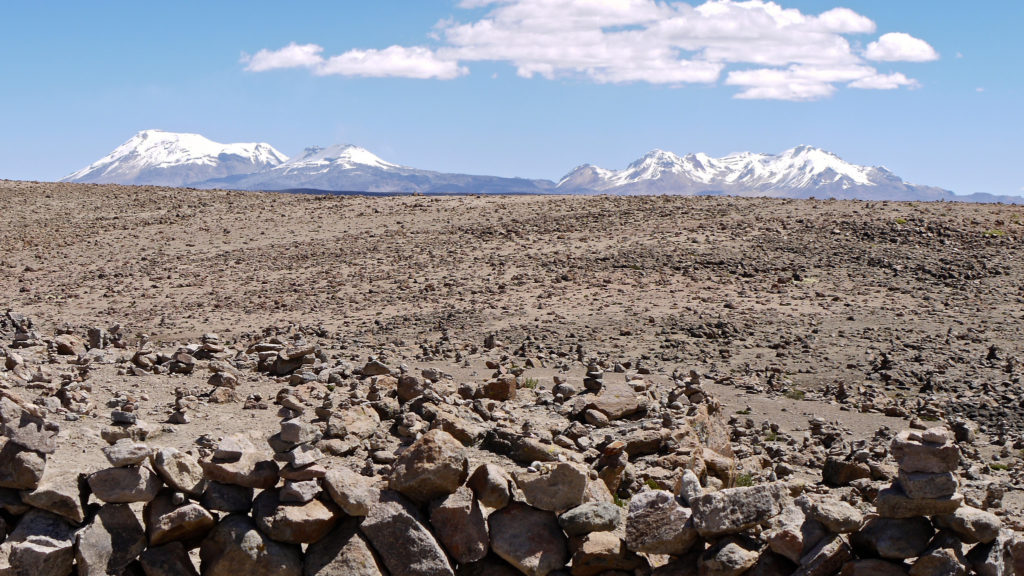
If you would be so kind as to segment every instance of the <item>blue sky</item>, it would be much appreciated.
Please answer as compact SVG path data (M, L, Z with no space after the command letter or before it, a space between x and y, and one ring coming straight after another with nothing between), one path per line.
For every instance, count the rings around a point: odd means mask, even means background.
M618 169L655 147L682 153L778 152L803 143L825 148L856 164L884 165L910 182L939 186L961 193L1024 194L1024 110L1024 55L1019 38L1024 2L1009 0L975 3L915 0L655 2L651 0L500 0L279 3L281 2L14 2L4 5L4 34L0 36L0 178L54 180L91 163L144 128L198 133L220 142L267 141L289 156L309 145L360 144L389 161L433 170L557 179L582 162Z

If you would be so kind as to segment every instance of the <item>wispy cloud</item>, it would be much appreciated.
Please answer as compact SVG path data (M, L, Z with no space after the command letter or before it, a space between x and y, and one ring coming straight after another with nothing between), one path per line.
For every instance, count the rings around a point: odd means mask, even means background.
M919 86L900 72L880 73L869 61L920 62L938 59L938 53L925 41L903 33L885 33L862 49L856 48L869 38L852 43L846 36L875 34L877 25L870 19L847 8L836 8L814 16L764 0L710 0L700 5L649 0L462 0L460 8L483 10L483 16L468 22L441 20L430 34L436 45L432 47L391 47L380 50L353 50L324 58L322 46L292 44L277 50L264 50L242 57L248 71L257 72L283 68L306 68L319 75L452 79L469 73L467 63L486 61L510 63L522 78L576 77L598 83L715 84L725 75L725 84L739 87L736 98L753 99L812 100L828 97L841 87L883 90Z

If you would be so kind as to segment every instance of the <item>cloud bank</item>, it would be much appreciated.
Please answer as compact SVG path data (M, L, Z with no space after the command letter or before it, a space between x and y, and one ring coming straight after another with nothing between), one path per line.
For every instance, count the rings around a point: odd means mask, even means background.
M648 0L465 0L459 6L466 9L484 9L483 17L467 22L444 20L434 28L435 46L392 46L382 49L354 49L326 58L320 45L293 43L276 50L264 49L242 58L247 71L262 72L278 69L305 68L317 75L451 79L468 74L471 62L505 62L524 78L575 78L602 84L643 83L674 86L690 84L712 85L720 82L737 88L736 99L814 100L828 97L842 87L876 90L918 87L919 83L899 72L881 73L871 62L925 62L938 59L938 53L925 41L897 31L872 39L877 27L872 20L847 8L835 8L814 16L764 0L711 0L699 5Z

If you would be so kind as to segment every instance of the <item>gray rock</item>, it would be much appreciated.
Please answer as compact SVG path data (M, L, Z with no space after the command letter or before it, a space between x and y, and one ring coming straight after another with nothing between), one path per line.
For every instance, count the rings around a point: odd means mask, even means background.
M254 489L216 482L209 482L200 503L209 510L244 514L249 512L251 508L254 494Z
M391 576L453 576L454 572L443 549L426 526L426 521L414 505L399 493L390 490L380 491L377 501L373 503L368 514L361 525L361 529L376 550L382 551L382 560Z
M702 537L714 537L741 532L752 527L766 522L781 512L784 500L788 494L788 489L785 483L776 482L762 485L727 489L702 495L691 502L694 526Z
M769 528L763 532L763 537L771 550L793 562L799 563L801 559L829 534L826 529L819 521L807 518L801 508L795 504L785 506L782 512L769 522Z
M340 468L329 471L323 480L323 484L333 501L338 504L345 513L350 516L367 516L371 505L379 498L379 490L370 478L361 475L347 468Z
M879 516L887 518L909 518L953 513L963 502L963 496L958 493L948 497L931 499L910 499L897 485L888 488L881 490L875 500L876 511Z
M296 418L281 422L281 428L280 437L282 441L294 444L310 443L315 442L322 437L319 427Z
M85 520L85 507L88 500L89 489L81 475L77 473L57 469L51 466L44 474L39 485L35 490L22 492L21 497L22 502L33 507L49 511L62 516L74 524L82 524Z
M481 560L487 555L489 543L487 524L484 513L468 487L463 486L443 499L433 502L430 507L430 522L439 541L455 561L460 565Z
M240 458L233 460L201 460L200 464L206 476L207 480L257 489L269 489L276 485L279 479L280 468L277 463L272 460L264 458L258 453L246 452Z
M286 481L281 489L279 494L281 502L286 503L304 503L309 502L322 492L319 482L315 479L311 480L299 481Z
M14 529L0 548L0 557L6 554L12 576L66 576L72 574L74 559L74 534L71 525L60 516L41 510L33 509L23 516Z
M100 508L92 522L77 533L76 550L75 554L79 576L97 576L120 573L146 549L147 541L145 531L134 511L126 504L106 504Z
M583 501L589 477L587 469L581 465L562 462L535 472L517 471L514 475L516 483L523 493L528 504L539 509L560 512L580 505Z
M950 549L940 548L931 550L919 557L913 564L909 572L909 576L965 576L966 572L965 568L958 558L956 552Z
M468 461L464 446L448 433L435 428L425 434L406 449L395 462L389 481L389 487L418 502L423 503L452 493L465 482L468 474Z
M245 516L233 514L223 519L209 534L200 546L200 557L203 576L301 576L303 572L303 564L301 548L295 544L286 544L274 541L260 532L253 521Z
M58 425L30 413L7 397L0 397L0 433L14 443L26 449L45 454L52 454L56 449L56 438L59 431Z
M621 522L621 508L610 502L588 502L565 512L558 517L559 524L568 536L576 536L599 531L614 531Z
M203 469L195 458L185 453L172 448L163 448L153 453L152 460L154 468L164 482L169 486L174 489L196 497L200 496L205 489L206 482Z
M102 452L112 466L117 467L123 467L137 465L141 464L149 458L154 450L142 443L137 443L129 438L124 438L111 445L102 448Z
M864 518L860 510L845 502L833 499L827 499L814 503L809 508L808 515L815 520L822 523L828 530L834 533L848 533L856 531L863 524Z
M556 516L551 512L538 510L522 503L514 502L488 516L490 536L493 552L527 576L544 576L565 566L570 560L566 539L558 524Z
M997 538L1002 527L1002 523L999 517L989 512L967 506L961 506L951 514L935 516L934 522L937 527L950 529L958 535L963 542L970 544L979 542L984 543L992 542Z
M349 518L339 524L323 538L309 545L305 555L304 568L304 576L388 576L366 539L358 532L359 518Z
M23 447L5 438L0 438L0 488L9 488L19 490L34 490L42 479L46 462L44 455L35 451Z
M154 499L162 487L162 483L157 475L146 466L130 466L124 467L110 468L98 471L88 476L87 481L94 495L103 502L112 503L148 502Z
M916 499L926 499L943 498L951 496L957 492L959 485L956 475L952 472L937 473L911 472L900 470L898 480L900 486L908 497Z
M839 536L833 535L822 540L801 559L799 568L792 576L828 576L834 574L840 570L846 562L853 559L852 551L845 541Z
M691 510L683 506L671 492L659 490L640 492L631 499L626 521L626 544L631 551L643 553L681 555L687 552L700 538L694 526Z
M147 548L140 556L140 564L146 576L199 576L185 547L179 542L173 542L160 546Z
M609 532L593 532L573 539L572 546L573 551L571 572L572 576L594 576L617 572L631 574L642 567L646 567L646 562L636 554L629 550L623 542L615 535Z
M697 476L691 469L686 469L677 482L675 489L675 493L681 500L684 505L689 506L691 502L703 495L703 489Z
M916 517L907 519L881 518L870 519L858 532L851 535L850 542L858 557L865 558L879 557L894 560L900 560L917 557L926 550L934 532L931 522L925 518Z
M256 497L253 507L252 516L260 530L276 541L297 544L315 542L327 534L336 523L339 517L339 510L331 503L327 504L315 499L305 503L286 503L281 501L279 492L275 490L266 490Z
M738 576L753 567L757 562L759 555L756 549L752 549L756 544L731 537L724 539L703 553L699 562L699 568L700 574L710 576Z
M960 458L960 451L958 446L939 434L932 434L928 437L933 440L943 438L943 443L931 442L925 439L924 434L911 430L906 430L899 433L893 440L891 444L891 452L900 469L907 472L943 473L957 470Z
M494 509L500 509L508 505L511 498L511 484L512 480L508 473L501 467L495 464L486 463L478 466L466 484L472 489L478 500L487 507Z
M195 503L186 500L180 504L176 503L178 499L172 490L164 490L152 501L145 506L143 514L150 545L155 546L174 541L192 542L202 538L215 524L214 518L206 509Z

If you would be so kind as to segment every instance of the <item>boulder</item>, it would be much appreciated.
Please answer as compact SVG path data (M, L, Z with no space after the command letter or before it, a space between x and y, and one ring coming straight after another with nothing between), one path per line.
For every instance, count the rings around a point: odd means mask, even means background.
M216 524L213 516L202 506L184 499L170 490L164 490L152 501L145 506L143 513L150 546L156 546L173 541L184 541L186 545L203 537Z
M387 572L366 540L358 531L359 519L351 517L341 522L324 537L308 546L304 562L304 576L387 576Z
M154 452L152 456L152 462L155 470L166 484L174 489L195 497L200 496L205 489L206 482L203 469L195 458L185 453L172 448L164 448Z
M573 539L572 547L573 551L571 572L571 576L596 576L612 571L619 571L631 573L640 568L646 566L646 562L636 554L628 549L624 542L610 532L593 532Z
M332 503L328 504L315 499L305 503L286 503L281 501L279 492L275 490L265 490L254 500L252 516L260 530L272 539L281 542L298 544L315 542L328 533L338 520L339 511Z
M566 539L558 524L555 513L539 510L518 502L514 502L488 516L488 521L491 538L491 547L494 553L528 576L545 576L551 572L563 568L570 560Z
M127 504L106 504L101 507L92 521L77 533L75 553L79 576L100 576L108 574L119 574L146 549L147 542L145 530L135 513Z
M342 467L328 472L323 480L323 485L334 502L349 516L367 516L370 507L378 498L379 489L375 486L373 480L347 468Z
M207 480L257 489L268 489L276 485L279 479L279 467L277 463L270 459L263 458L260 454L253 452L245 452L239 458L230 460L224 459L201 460L200 464L206 476Z
M633 497L630 503L626 520L626 544L631 551L642 553L680 555L686 553L700 538L694 526L691 510L683 506L670 491L654 490L639 493Z
M691 502L694 526L701 536L708 538L737 533L766 522L781 512L784 501L788 494L788 489L785 483L773 483L747 487L733 488L705 494Z
M21 446L0 436L0 488L9 488L19 490L34 490L42 479L46 463L45 456L40 453Z
M528 504L538 509L559 512L578 506L582 503L589 478L587 469L581 465L563 462L550 466L544 467L540 470L535 472L523 471L515 473L514 477L518 486L522 491Z
M112 503L149 502L156 497L162 487L162 483L157 475L146 466L130 466L126 467L108 468L95 472L87 477L87 481L94 496L103 502Z
M621 524L621 509L616 505L610 502L588 502L565 512L558 517L559 524L568 536L580 536L591 532L608 531L613 531Z
M833 499L825 499L821 501L812 503L809 508L808 515L813 519L821 523L830 531L837 534L855 532L863 524L864 518L860 510L845 502Z
M190 557L187 549L179 542L172 542L165 545L147 548L140 556L140 564L146 576L199 576Z
M44 474L37 488L31 491L25 491L20 494L22 502L33 507L49 511L62 516L74 524L79 525L85 521L85 507L88 500L89 489L82 476L77 473L56 468L51 466Z
M854 550L860 558L870 558L877 557L893 560L900 560L917 557L926 550L935 531L930 521L926 518L917 517L907 519L885 518L875 518L870 520L857 532L851 535L850 542Z
M878 516L889 518L909 518L947 514L954 512L962 504L963 496L959 493L943 498L921 499L910 498L897 486L893 486L880 491L874 502Z
M453 493L442 499L433 502L430 506L430 523L433 528L437 538L451 556L460 565L481 560L487 555L489 543L486 518L479 504L468 487L462 486Z
M75 556L74 547L74 534L72 526L61 516L41 510L33 509L20 519L15 528L0 547L0 558L6 554L11 576L68 576L72 573ZM0 571L4 567L0 559Z
M59 432L59 426L29 412L8 397L0 397L0 434L6 437L9 441L22 447L43 454L51 454L56 451L56 439Z
M935 516L934 522L937 527L950 529L958 535L963 542L970 544L979 543L988 543L993 541L997 538L1002 527L1002 522L999 517L989 512L968 506L961 506L951 514Z
M418 502L423 503L452 493L465 482L468 474L468 461L464 446L448 433L438 429L429 431L407 448L395 461L389 481L389 487Z
M209 534L204 540L200 548L200 557L203 576L301 576L303 572L303 560L300 545L281 543L273 540L263 534L258 530L254 521L244 515L232 514L223 519Z
M479 466L468 480L467 486L472 489L477 499L486 506L493 509L500 509L506 506L511 498L511 491L510 487L512 480L508 473L501 467L495 464L487 463Z
M800 566L793 576L829 576L839 571L846 562L853 559L852 551L847 543L840 536L832 535L823 539L800 560Z
M208 482L200 501L203 506L209 510L231 513L248 513L252 506L254 492L253 488L215 482Z
M426 522L415 505L399 493L391 490L385 490L380 492L360 527L375 549L382 552L382 560L391 576L453 576L454 572L443 549L426 526Z

